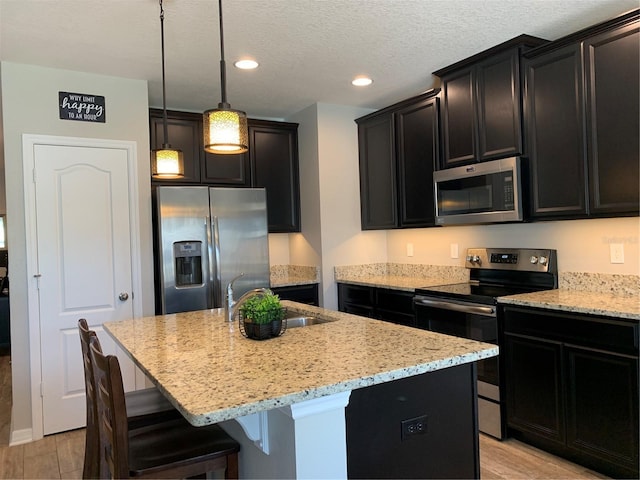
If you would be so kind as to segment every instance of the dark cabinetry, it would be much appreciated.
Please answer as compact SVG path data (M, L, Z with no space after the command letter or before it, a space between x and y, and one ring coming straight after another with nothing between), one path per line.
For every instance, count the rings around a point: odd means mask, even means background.
M299 285L276 287L272 287L271 290L283 300L289 300L301 303L318 306L319 305L318 284L310 284L308 285Z
M439 125L438 121L439 99L435 96L438 92L434 90L355 120L358 124L361 208L362 230L435 226L435 217L433 194L433 171L439 156Z
M192 184L202 184L233 187L265 187L267 194L268 221L270 233L300 231L299 183L297 132L297 124L249 119L249 152L235 155L216 155L205 152L203 148L202 131L202 115L194 113L170 111L168 115L168 133L171 146L183 150L185 174L183 178L169 179L152 179L153 185ZM164 140L162 116L162 110L150 109L150 131L151 149L159 148Z
M526 35L522 35L511 40L434 73L442 79L442 114L443 150L442 169L477 162L523 154L522 107L520 64L521 52L539 45L547 41Z
M471 363L354 390L345 409L347 453L347 472L349 478L415 478L419 479L480 478L477 427L475 365ZM408 434L407 430L418 421L422 426L417 434Z
M9 353L11 341L10 340L10 322L9 299L9 295L0 294L0 355Z
M536 309L504 307L504 355L508 434L617 478L638 478L639 470L638 336L639 322L584 315L565 314Z
M589 216L612 216L637 214L639 210L640 116L639 96L640 42L638 10L614 20L598 25L534 50L525 55L526 125L528 140L531 177L531 214L533 218L579 218Z
M626 212L637 213L639 208L640 128L640 24L637 18L632 24L623 26L590 38L583 43L586 93L587 135L587 160L589 183L589 212L594 215Z
M167 116L168 133L170 144L175 148L183 150L185 177L172 179L152 179L153 184L209 184L223 186L250 186L250 170L248 154L228 155L216 155L205 152L203 147L202 130L202 115L194 113L170 111ZM150 109L150 133L151 149L160 148L164 141L162 110Z
M413 292L409 292L389 289L338 283L338 307L340 311L410 326L415 326L415 319L413 303Z
M583 110L582 103L583 93L581 77L581 64L580 51L577 46L571 45L544 56L530 59L526 64L527 118L527 128L529 143L532 217L552 216L560 214L586 215L585 178L584 134L582 127Z
M184 159L184 176L181 178L171 179L171 184L186 183L200 183L201 150L200 143L201 129L196 115L187 113L177 112L171 112L167 119L167 126L169 139L170 143L173 147L182 151ZM163 115L161 110L150 109L150 146L151 150L160 148L165 141L163 127ZM152 183L166 183L165 179L161 181L152 177Z
M266 188L269 231L272 233L300 231L299 184L297 132L298 125L294 123L274 122L250 120L249 125L250 150L252 186Z

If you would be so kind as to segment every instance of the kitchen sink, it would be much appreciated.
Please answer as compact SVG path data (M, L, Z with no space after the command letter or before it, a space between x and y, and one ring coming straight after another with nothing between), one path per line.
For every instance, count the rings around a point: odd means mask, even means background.
M291 317L286 319L287 324L287 328L293 328L302 327L320 324L327 323L334 321L334 320L325 319L312 316L300 315L294 315Z

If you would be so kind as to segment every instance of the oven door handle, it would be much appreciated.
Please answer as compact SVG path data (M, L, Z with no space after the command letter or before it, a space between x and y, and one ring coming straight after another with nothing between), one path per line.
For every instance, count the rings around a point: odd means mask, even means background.
M421 305L453 311L465 313L475 314L489 316L495 316L496 312L494 307L469 304L463 304L453 303L445 301L433 300L421 297L414 297L414 303Z

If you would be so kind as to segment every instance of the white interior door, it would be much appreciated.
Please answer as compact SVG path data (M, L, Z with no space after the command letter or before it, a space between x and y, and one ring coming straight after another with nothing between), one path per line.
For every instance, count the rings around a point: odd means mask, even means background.
M41 373L42 378L43 434L48 434L85 426L84 384L80 343L77 328L78 319L84 317L98 333L103 349L110 353L118 353L114 343L100 328L104 321L133 318L129 181L128 176L128 154L126 149L57 145L34 145L35 210L36 214ZM134 389L135 375L133 364L121 353L120 357L126 389Z

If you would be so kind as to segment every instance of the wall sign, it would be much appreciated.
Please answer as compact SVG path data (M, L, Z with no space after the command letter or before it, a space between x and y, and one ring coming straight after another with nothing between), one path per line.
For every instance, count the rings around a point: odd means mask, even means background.
M68 120L105 123L106 114L105 107L105 97L95 95L78 93L64 92L59 91L59 119Z

